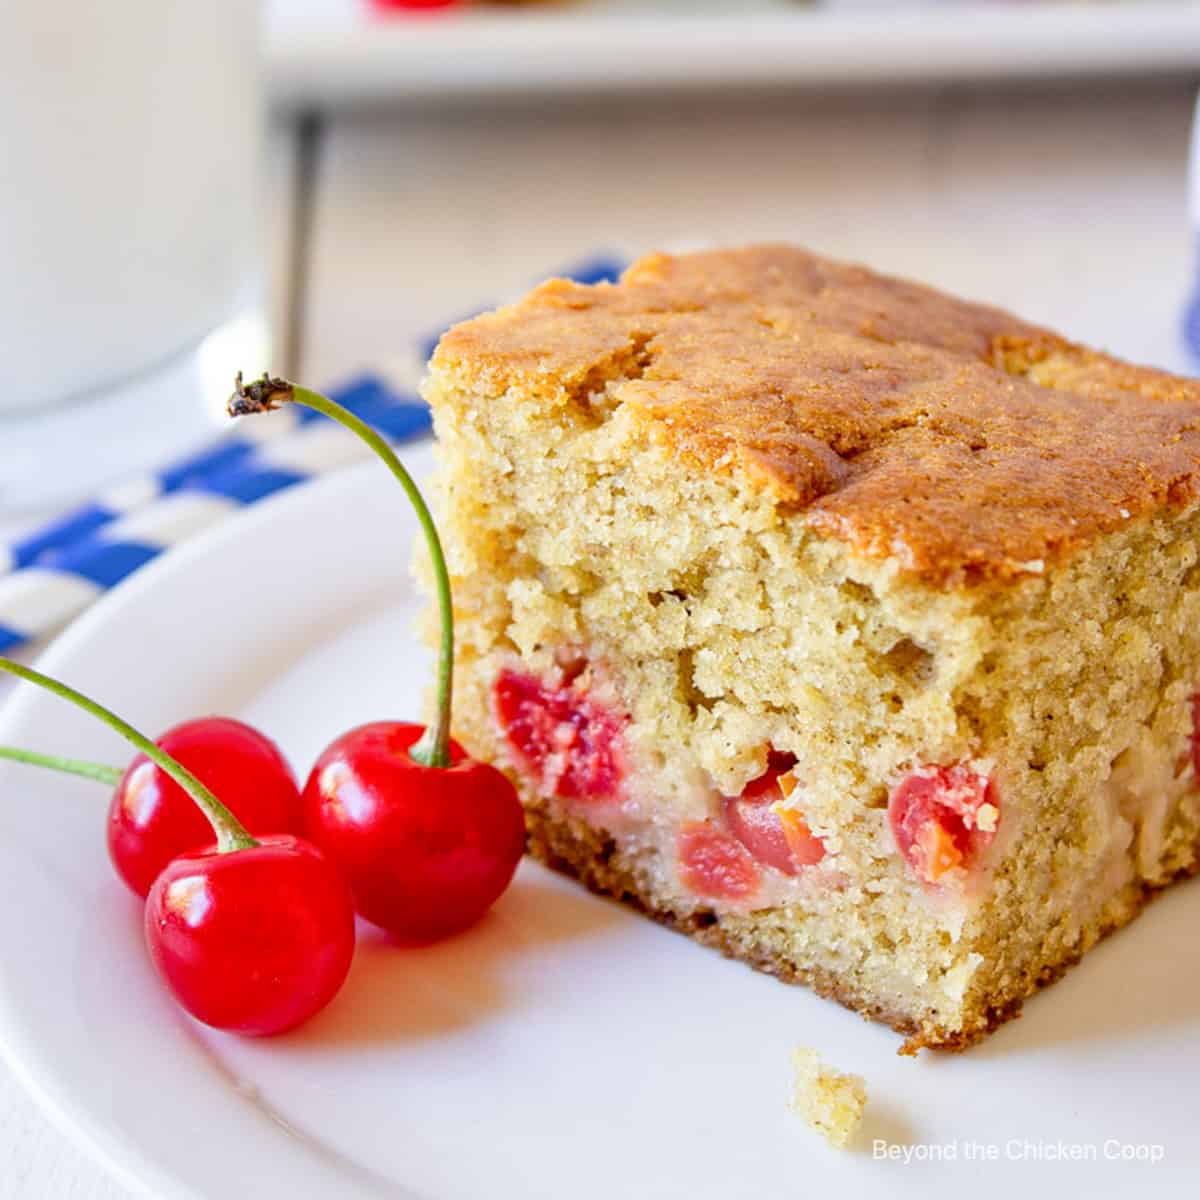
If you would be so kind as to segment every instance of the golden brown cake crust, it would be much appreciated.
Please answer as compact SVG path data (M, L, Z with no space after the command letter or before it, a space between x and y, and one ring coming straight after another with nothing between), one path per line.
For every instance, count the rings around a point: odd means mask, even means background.
M895 559L901 570L940 588L1010 580L1031 572L1148 512L1194 502L1200 489L1200 383L1121 363L996 310L783 245L681 256L652 255L633 265L618 284L583 286L552 279L515 305L459 325L444 336L433 360L441 369L467 369L496 393L511 385L537 393L546 404L586 405L598 392L627 412L650 437L663 440L700 470L741 471L770 491L783 511L868 559Z

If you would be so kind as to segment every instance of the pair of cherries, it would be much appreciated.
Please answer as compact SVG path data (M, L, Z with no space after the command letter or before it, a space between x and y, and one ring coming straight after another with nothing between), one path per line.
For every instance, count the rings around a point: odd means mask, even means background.
M392 470L413 503L433 561L441 623L436 720L428 727L397 721L370 722L339 737L320 755L301 792L286 758L269 738L242 722L218 716L185 722L153 742L110 711L59 681L0 656L0 669L47 689L104 721L140 751L123 773L120 769L1 746L0 756L84 776L115 786L107 824L109 856L124 882L145 900L145 935L151 958L174 996L193 1016L213 1027L265 1036L293 1028L323 1009L341 988L350 967L355 943L355 912L407 943L427 943L457 933L480 919L508 887L524 848L523 811L511 782L493 766L472 760L450 736L453 625L449 577L434 521L412 479L381 436L327 397L266 376L247 387L239 381L229 407L235 417L295 401L324 413L362 437Z

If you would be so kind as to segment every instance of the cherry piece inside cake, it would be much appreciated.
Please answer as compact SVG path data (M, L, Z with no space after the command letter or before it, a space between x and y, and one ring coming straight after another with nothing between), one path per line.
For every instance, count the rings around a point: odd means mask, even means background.
M1200 384L1118 362L1000 312L788 247L768 247L641 260L615 285L548 282L519 303L458 326L441 339L427 387L441 446L443 507L459 625L458 733L470 750L509 771L525 802L533 854L760 969L807 984L909 1035L909 1046L961 1046L983 1034L1104 935L1132 918L1153 890L1196 870L1200 819L1193 698L1200 684Z

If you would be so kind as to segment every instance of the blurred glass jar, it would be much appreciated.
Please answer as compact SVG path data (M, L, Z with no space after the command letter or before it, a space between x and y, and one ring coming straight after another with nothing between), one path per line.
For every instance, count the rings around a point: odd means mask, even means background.
M261 343L261 270L255 196L261 132L257 0L87 0L66 6L37 0L4 0L0 5L0 437L0 510L31 506L150 460L205 428L197 355L214 338L237 343L239 328ZM51 449L69 455L76 442L89 443L87 458L57 484L44 458Z

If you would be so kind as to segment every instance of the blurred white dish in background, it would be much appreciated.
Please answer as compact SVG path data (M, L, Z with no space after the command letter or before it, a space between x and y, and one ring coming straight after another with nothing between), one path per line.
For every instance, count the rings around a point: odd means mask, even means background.
M1200 7L1191 0L1134 0L1118 3L1017 3L1010 0L964 0L960 3L804 3L800 0L585 0L516 6L464 3L443 12L377 14L365 0L267 0L267 66L271 97L286 106L349 105L382 98L452 99L463 95L652 92L682 88L809 87L833 83L863 85L1194 72L1200 65Z
M0 24L0 421L8 461L0 467L0 511L35 505L53 481L61 491L131 466L132 453L154 431L165 435L200 423L195 382L180 362L213 335L241 319L258 303L259 275L256 191L260 140L258 0L124 0L117 4L55 5L36 0L8 0ZM117 412L112 397L157 375L162 389ZM56 473L47 459L73 441L87 444L88 459ZM88 423L84 410L107 402L112 411ZM61 408L65 419L45 425L44 413Z

